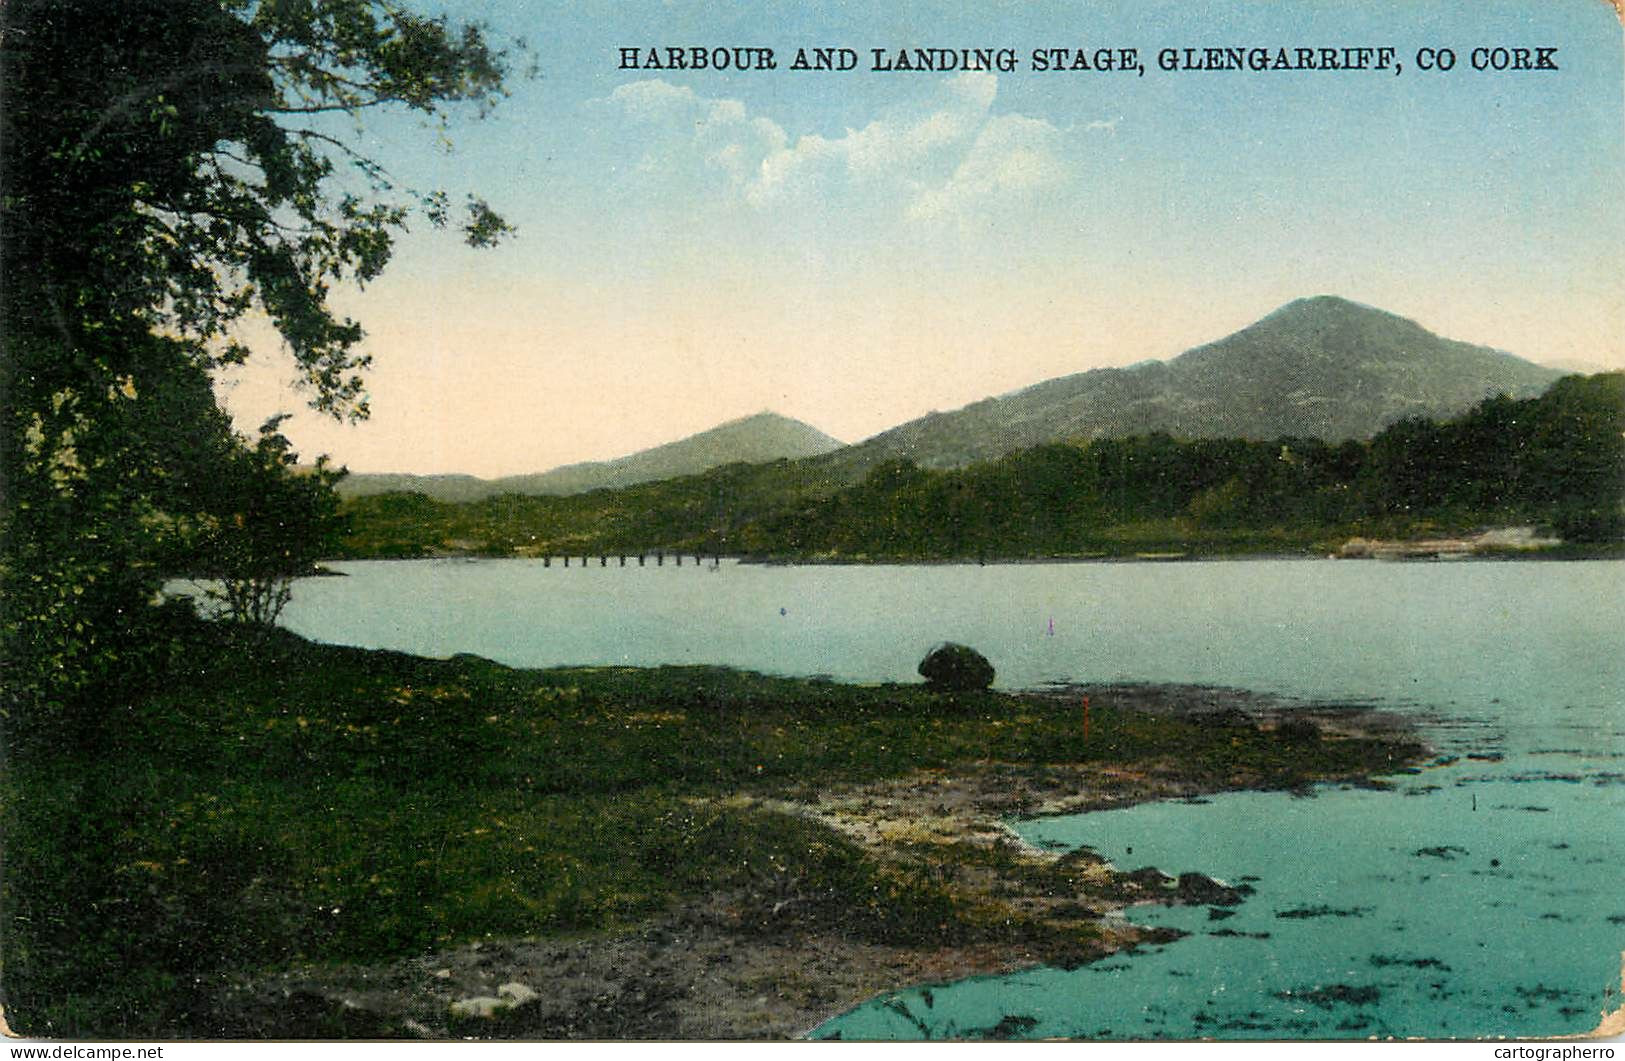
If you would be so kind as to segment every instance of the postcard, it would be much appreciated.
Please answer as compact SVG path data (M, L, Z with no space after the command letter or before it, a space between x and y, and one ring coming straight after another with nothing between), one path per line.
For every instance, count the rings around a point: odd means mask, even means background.
M9 5L4 16L4 644L0 1002L13 1035L44 1040L1476 1041L1553 1042L1600 1057L1625 1029L1625 564L1625 33L1604 0L813 4L514 0L40 0Z

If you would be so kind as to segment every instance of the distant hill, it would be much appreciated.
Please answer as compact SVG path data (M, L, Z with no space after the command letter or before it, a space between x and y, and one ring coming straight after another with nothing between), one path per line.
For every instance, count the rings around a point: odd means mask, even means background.
M1593 375L1620 372L1621 368L1608 365L1601 362L1574 358L1560 358L1556 359L1546 359L1541 362L1543 366L1561 371L1567 374Z
M442 501L459 503L480 500L494 492L490 481L463 474L421 475L402 473L351 473L337 483L337 492L344 497L359 497L398 492L406 493L417 492Z
M801 422L766 412L614 461L570 465L546 472L488 481L466 476L352 475L339 485L346 496L416 490L443 501L469 501L500 493L565 495L695 474L724 464L809 458L795 469L800 491L817 482L827 491L862 478L868 468L887 459L909 459L926 468L959 467L1049 442L1125 437L1163 431L1176 437L1268 440L1287 435L1331 441L1368 438L1408 415L1445 419L1463 413L1487 396L1532 397L1566 373L1494 349L1442 338L1405 318L1331 295L1294 300L1243 330L1172 358L1070 375L906 423L849 447Z
M695 474L729 463L760 463L817 456L842 448L844 444L805 423L769 411L726 423L683 439L609 461L572 464L544 472L486 480L464 475L354 474L339 482L340 494L355 497L392 492L420 492L441 501L464 502L504 493L536 495L567 495Z
M1129 368L1095 370L1055 379L946 413L934 413L892 429L824 459L833 479L849 479L856 470L885 459L908 458L925 467L955 467L1051 441L1129 436L1159 431L1182 437L1270 439L1285 435L1335 440L1369 437L1407 415L1450 417L1501 391L1518 398L1535 395L1563 374L1497 350L1441 338L1407 319L1331 295L1292 301L1246 329L1166 361L1143 362Z

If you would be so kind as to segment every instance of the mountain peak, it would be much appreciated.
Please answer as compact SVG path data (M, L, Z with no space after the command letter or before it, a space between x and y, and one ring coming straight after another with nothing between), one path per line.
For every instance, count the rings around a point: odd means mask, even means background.
M1240 438L1313 437L1331 441L1369 437L1405 416L1451 416L1500 391L1518 397L1538 393L1561 374L1497 350L1442 338L1407 318L1335 295L1323 294L1293 300L1239 331L1168 360L1123 369L1090 371L1040 383L1003 397L897 427L856 447L849 460L866 461L902 456L931 467L957 466L1045 442L1116 437L1161 432L1184 438Z
M807 449L812 452L793 454L799 456L841 448L845 444L804 422L770 410L763 411L726 421L716 426L672 443L666 443L667 447L688 445L699 439L739 436L751 438L751 445L764 446L769 449L782 448L786 444L795 449ZM654 447L658 450L666 447Z
M1318 294L1297 298L1279 308L1275 312L1280 313L1295 309L1340 309L1376 312L1389 316L1394 315L1387 311L1334 294Z
M1287 368L1287 363L1334 361L1358 363L1428 360L1456 361L1458 355L1471 351L1500 358L1510 356L1498 351L1445 339L1410 319L1388 311L1334 295L1324 294L1295 299L1233 334L1180 355L1169 364L1224 366L1226 371L1263 366L1258 361L1275 362L1275 369ZM1467 363L1457 366L1472 374ZM1238 355L1246 364L1237 364Z
M1420 328L1415 322L1385 310L1331 294L1322 294L1299 298L1283 305L1257 322L1254 327L1267 324L1296 324L1305 323L1314 325L1364 319L1373 321L1398 322Z
M804 426L810 426L770 409L764 409L758 412L723 422L711 430L751 425L785 425L798 424Z
M724 464L759 463L816 456L841 448L844 444L808 424L765 409L680 439L614 459L565 465L546 472L487 481L463 477L391 475L353 475L340 482L340 492L350 497L396 490L418 490L443 500L468 501L501 493L538 494L570 494L700 473Z

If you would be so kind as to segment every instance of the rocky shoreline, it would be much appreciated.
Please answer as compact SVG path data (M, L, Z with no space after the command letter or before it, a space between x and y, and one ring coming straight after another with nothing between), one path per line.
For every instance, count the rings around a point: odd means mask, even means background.
M1124 766L983 762L951 771L931 770L865 784L733 797L728 803L815 820L856 842L875 859L932 866L954 895L1003 928L997 939L958 941L918 938L898 945L867 942L847 931L840 897L802 893L793 879L763 890L714 894L678 907L631 931L599 936L478 942L384 965L301 969L237 983L220 1002L219 1030L227 1037L736 1040L804 1038L824 1021L888 990L1044 965L1073 966L1179 934L1135 925L1124 913L1138 903L1182 903L1222 909L1246 900L1247 886L1210 880L1198 866L1116 868L1087 850L1061 854L1024 845L1007 826L1009 818L1061 814L1282 784L1247 769L1203 770L1170 758ZM1311 727L1312 736L1376 738L1398 754L1360 770L1296 781L1371 784L1374 773L1411 766L1427 757L1397 718L1357 705L1309 705L1241 691L1187 686L1101 685L1045 690L1030 696L1083 698L1156 715L1177 715L1217 726Z

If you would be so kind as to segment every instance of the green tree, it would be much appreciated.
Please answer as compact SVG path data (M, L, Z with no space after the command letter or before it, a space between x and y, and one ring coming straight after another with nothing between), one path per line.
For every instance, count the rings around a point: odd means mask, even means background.
M320 459L312 469L300 469L289 440L280 433L281 415L264 423L254 446L241 439L229 457L207 504L210 515L193 553L190 571L208 580L206 594L218 617L241 626L260 628L274 624L290 597L292 579L310 573L317 561L337 551L345 525L333 485L345 474Z
M1625 371L1568 377L1558 380L1542 397L1533 402L1525 418L1530 466L1523 477L1524 491L1535 503L1543 503L1554 513L1551 522L1562 537L1571 541L1594 542L1617 541L1625 536Z
M147 907L119 875L122 822L146 806L140 779L98 776L87 768L121 740L143 685L171 673L194 621L158 595L167 576L202 572L225 576L227 614L269 620L287 583L332 527L332 470L299 471L274 424L254 444L236 435L214 400L210 372L250 356L238 326L260 316L276 328L316 408L336 417L365 417L363 329L330 308L331 290L379 276L408 222L455 223L447 194L399 186L382 167L356 150L351 119L392 106L444 123L455 104L482 110L500 99L508 62L479 29L416 14L389 0L9 0L0 5L0 456L0 601L6 874L0 881L6 1008L36 1033L105 1034L112 1028L155 1027L186 1009L193 978L175 974L218 964L231 948L216 937L183 958L149 948L149 939L182 936L153 926L193 920L196 910ZM471 198L456 222L471 245L491 244L507 227L481 200ZM254 857L254 852L217 851L219 872ZM63 784L48 784L57 757L76 764ZM87 992L127 1011L85 1010Z
M161 662L161 642L151 636L155 596L170 563L200 535L212 535L205 484L244 465L208 389L208 373L249 356L237 328L251 314L269 319L290 351L313 406L336 417L365 417L363 330L328 305L333 286L371 280L388 264L396 235L417 217L442 227L453 222L447 194L402 187L336 129L333 119L395 106L445 123L455 103L483 111L501 98L509 61L478 28L420 15L385 0L121 0L115 10L95 0L11 0L0 8L0 140L6 153L0 171L0 337L0 479L5 485L1 571L8 729L80 709ZM503 235L507 225L481 201L471 197L459 222L468 243L485 246Z

